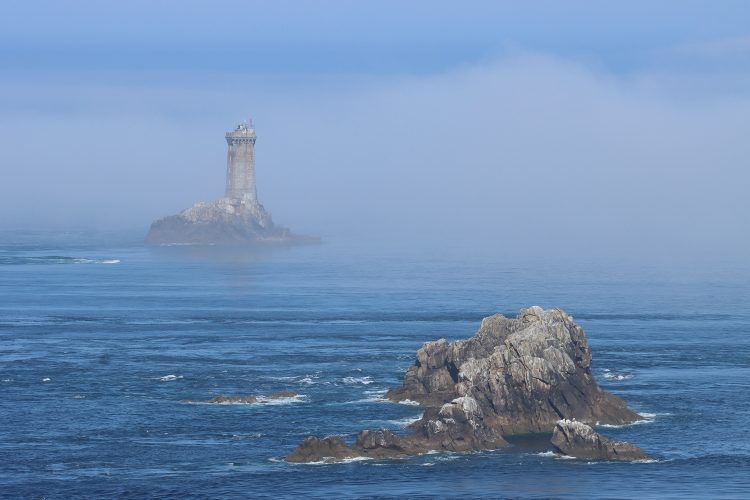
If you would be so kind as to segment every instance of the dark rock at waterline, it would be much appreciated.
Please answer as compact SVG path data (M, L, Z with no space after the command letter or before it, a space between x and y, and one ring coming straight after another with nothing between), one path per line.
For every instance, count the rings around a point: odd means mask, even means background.
M265 403L272 400L297 397L298 393L291 391L279 391L264 397L262 396L244 395L240 396L220 395L215 396L205 402L211 404L244 404Z
M251 395L243 396L238 396L216 395L206 402L212 404L250 404L257 403L257 398Z
M345 458L361 457L376 458L391 458L415 455L432 451L445 451L460 452L501 448L508 444L496 429L491 428L484 423L481 411L475 401L468 397L463 397L444 405L439 409L428 409L422 419L411 426L413 432L406 436L399 436L386 429L364 430L359 433L354 444L346 449L340 448L343 441L340 437L333 443L330 438L320 439L308 436L286 459L291 462L305 462L336 461Z
M266 395L266 399L271 400L286 398L292 398L298 396L299 396L299 394L293 391L278 391L280 392L275 392L267 396Z
M642 460L650 458L641 449L627 442L612 440L595 432L590 426L580 422L569 420L560 420L555 426L551 441L557 452L573 457L592 460L621 460L625 461Z
M477 402L488 425L499 430L505 435L535 432L551 432L558 420L568 418L591 423L622 424L639 420L640 416L628 408L622 399L598 388L590 368L591 354L583 331L566 312L558 309L548 310L536 306L520 311L516 318L508 318L500 314L484 318L475 337L449 343L443 339L426 343L417 352L415 364L406 373L403 386L389 391L387 397L393 401L412 400L426 407L437 407L460 397L471 397Z
M310 436L303 441L291 454L286 457L286 461L300 463L326 461L338 461L353 456L351 450L340 436L332 436L321 438Z
M520 310L516 318L508 318L499 314L483 319L478 332L472 338L449 343L443 339L427 343L417 351L415 364L406 373L403 386L388 392L389 399L396 401L413 400L426 408L422 418L410 426L411 434L398 436L384 429L360 432L355 443L349 448L340 437L333 444L310 436L286 458L294 463L358 457L384 458L413 455L430 451L466 451L496 449L507 445L504 435L551 432L559 420L569 418L581 421L621 424L641 419L621 399L598 388L590 369L591 356L583 330L562 310L544 310L537 306Z

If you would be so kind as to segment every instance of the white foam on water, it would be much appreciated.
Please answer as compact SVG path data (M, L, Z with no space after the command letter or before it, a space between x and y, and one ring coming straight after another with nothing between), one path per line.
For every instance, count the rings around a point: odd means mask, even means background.
M534 455L542 457L543 457L566 460L575 459L575 457L570 456L554 452L555 451L545 451L543 452L535 453Z
M267 406L276 406L293 404L298 403L302 403L307 401L307 395L298 394L298 395L291 397L287 397L271 399L261 396L257 398L257 404L261 404Z
M405 399L397 403L410 406L420 406L420 404L418 402L410 400L411 399Z
M386 422L396 426L405 428L421 419L422 415L421 414L416 416L403 418L401 419L387 420Z
M537 453L534 455L545 457L556 457L558 454L552 451L546 451L544 452Z
M657 414L653 413L641 412L639 413L643 418L630 423L622 424L601 424L598 422L594 423L596 427L612 428L620 428L632 426L637 425L649 424L654 422L656 418ZM667 413L662 415L668 415Z
M318 380L321 376L317 373L313 373L315 374L305 374L305 376L301 378L297 377L293 377L292 380L297 379L299 379L299 383L302 383L307 385L311 385L319 383Z
M46 377L41 380L41 381L47 383L45 382L49 382L52 380L48 377Z
M84 395L75 395L74 394L73 399L84 399L87 397Z
M13 380L9 378L7 379L2 379L2 383L3 382L7 383L12 381Z
M359 384L368 385L374 382L370 376L359 377L355 377L348 376L341 379L346 384Z
M170 374L158 378L158 380L165 382L178 380L183 378L183 376L179 375Z
M633 374L623 373L617 373L605 370L604 377L605 379L619 381L632 379L634 376Z
M373 458L371 457L353 457L351 458L346 458L341 460L341 463L348 463L364 461L373 460Z
M369 397L362 399L350 401L345 402L340 404L352 404L373 403L386 403L391 401L387 399L382 395L378 396L379 395L374 395Z
M72 262L76 264L117 264L121 262L119 259L102 259L80 258L72 258Z
M372 389L368 390L365 390L364 393L370 395L379 395L383 396L387 393L387 389Z

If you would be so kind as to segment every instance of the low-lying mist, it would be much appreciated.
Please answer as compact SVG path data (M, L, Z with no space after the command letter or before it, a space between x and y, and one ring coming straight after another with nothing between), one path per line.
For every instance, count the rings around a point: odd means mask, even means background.
M249 81L229 75L208 79L153 75L143 80L108 78L98 84L64 80L51 85L13 81L0 85L6 96L0 110L0 130L6 146L0 154L4 172L0 192L0 228L142 228L144 235L152 220L223 194L226 147L223 135L243 119L253 117L258 133L256 148L259 198L276 220L298 232L330 238L361 238L376 244L433 248L459 245L509 258L649 260L742 259L750 253L750 209L747 135L750 100L740 93L711 93L699 76L644 73L616 76L575 63L526 54L431 76L364 78L326 76L307 80L260 78Z

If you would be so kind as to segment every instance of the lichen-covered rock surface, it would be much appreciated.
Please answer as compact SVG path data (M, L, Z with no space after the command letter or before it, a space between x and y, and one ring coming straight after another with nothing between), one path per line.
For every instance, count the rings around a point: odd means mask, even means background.
M471 338L450 343L443 339L426 343L417 352L415 365L409 368L402 387L389 391L387 397L395 401L412 400L426 407L437 407L457 398L469 397L476 401L487 424L505 435L535 432L551 432L558 420L567 418L590 423L622 424L640 420L640 416L628 408L623 400L599 388L590 369L591 355L583 330L561 309L546 310L536 306L520 311L515 319L498 314L483 319L478 332Z
M403 387L390 390L387 396L394 401L413 400L425 408L422 418L410 426L411 434L398 436L385 429L361 431L351 448L340 438L308 438L286 458L292 462L306 462L357 457L383 458L413 455L430 451L465 451L495 449L506 446L505 435L552 431L562 418L594 423L623 424L641 419L621 399L600 389L594 379L590 369L591 355L582 329L563 310L544 310L536 306L521 310L515 319L498 314L484 319L477 334L472 338L449 343L443 339L427 343L417 351L416 364L407 370Z
M622 460L626 461L643 460L650 458L641 449L627 442L612 440L595 432L591 427L581 422L569 420L561 420L555 426L551 442L559 453L578 458L592 460Z
M239 243L290 243L311 239L293 235L287 228L275 225L269 213L259 204L248 205L229 198L222 198L210 203L200 202L176 215L166 217L153 222L146 237L146 243L159 244L206 244Z

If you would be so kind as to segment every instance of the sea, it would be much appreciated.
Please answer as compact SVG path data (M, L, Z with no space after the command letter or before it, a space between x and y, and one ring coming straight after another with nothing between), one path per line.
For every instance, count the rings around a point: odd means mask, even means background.
M138 232L0 232L0 495L4 498L608 498L750 498L750 270L718 262L700 266L543 262L518 262L497 257L492 249L422 248L361 241L354 237L324 238L321 244L271 249L144 245ZM565 309L584 329L593 354L592 370L600 386L623 398L645 418L630 426L596 428L603 435L635 443L653 458L632 464L568 459L552 454L546 436L525 436L503 450L469 453L433 453L404 459L351 461L337 464L289 464L283 460L305 436L343 435L350 443L360 429L385 427L401 434L421 413L417 406L386 401L384 391L399 384L422 343L441 338L452 340L473 336L482 318L498 312L511 316L530 305ZM266 396L277 391L293 391L299 395L255 404L206 404L218 394Z

